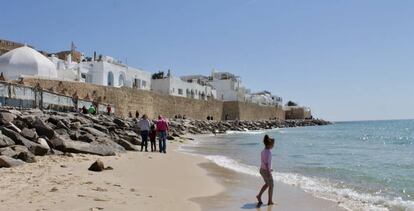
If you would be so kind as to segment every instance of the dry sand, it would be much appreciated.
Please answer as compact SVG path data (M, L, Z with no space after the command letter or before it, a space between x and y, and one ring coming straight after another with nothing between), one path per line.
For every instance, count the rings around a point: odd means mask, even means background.
M240 174L223 168L209 162L202 157L176 152L178 144L169 144L169 150L168 154L153 153L131 152L109 157L75 154L71 157L61 156L52 156L38 157L39 162L9 169L5 168L0 168L0 210L16 211L35 210L86 210L112 210L121 211L125 210L160 211L184 211L211 210L256 210L254 202L255 188L253 192L251 186L259 187L261 181L251 183L247 175ZM278 183L276 183L276 197L277 206L265 207L259 210L341 210L336 203L316 198L294 187ZM101 159L107 165L115 169L101 172L91 172L86 169L97 159Z
M172 211L177 210L200 210L199 205L189 200L193 197L199 197L217 194L224 189L211 177L206 176L206 171L197 165L206 161L202 158L171 151L178 146L170 144L170 152L166 154L152 153L130 152L111 157L104 157L74 154L74 157L52 156L40 157L37 163L24 165L19 167L8 169L0 168L0 210L116 210L149 210L167 210ZM98 159L115 169L101 172L92 172L87 170L91 163Z

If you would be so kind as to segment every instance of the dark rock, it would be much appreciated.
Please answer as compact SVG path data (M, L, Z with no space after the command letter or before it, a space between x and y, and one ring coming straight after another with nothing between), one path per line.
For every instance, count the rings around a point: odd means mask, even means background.
M0 168L3 167L8 167L6 168L18 166L23 164L26 163L22 161L17 159L11 158L3 155L1 156L0 157Z
M139 137L138 134L133 131L127 130L123 131L126 133L124 134L130 137Z
M35 129L33 129L23 128L20 133L22 136L28 139L33 141L37 140L38 136Z
M129 125L124 121L118 118L116 118L112 121L119 126L119 127L124 128L128 127Z
M104 164L101 160L97 160L87 169L90 171L100 172L104 170L105 170Z
M26 149L25 151L17 152L18 153L14 156L12 157L20 160L21 160L27 163L34 163L36 162L36 158L35 155L28 150Z
M108 129L104 126L98 124L94 124L93 127L94 128L104 133L109 133Z
M16 117L16 115L9 112L0 112L0 123L3 125L7 125L13 121Z
M77 140L79 140L85 142L90 143L94 141L95 141L96 138L91 134L87 133L86 134L80 135Z
M12 139L16 144L21 145L22 145L28 148L33 154L42 156L43 155L47 154L47 153L49 149L45 147L40 144L36 143L25 138L23 136L16 132L4 127L2 127L1 130L3 133L5 135Z
M53 129L40 119L41 118L36 117L36 120L33 122L32 127L35 128L38 135L43 136L43 135L49 138L49 139L53 137L55 133Z
M0 148L14 145L15 143L12 139L0 133Z
M175 137L179 137L181 136L177 133L175 132L171 134L173 135L171 136Z
M132 144L137 145L141 145L141 139L137 137L133 137L135 138L131 138L130 141Z
M22 129L30 127L22 120L20 119L15 119L12 123L17 127L22 130Z
M167 136L167 140L174 140L176 139L172 136Z
M124 150L133 151L137 151L139 150L138 146L134 145L131 143L123 139L115 139L115 142L124 148L126 149Z

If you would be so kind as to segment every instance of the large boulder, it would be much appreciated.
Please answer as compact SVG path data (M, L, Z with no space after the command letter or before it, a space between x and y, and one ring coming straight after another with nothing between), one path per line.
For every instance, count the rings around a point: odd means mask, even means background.
M41 118L36 117L35 121L33 122L31 126L36 129L37 134L41 136L45 136L49 138L53 138L53 137L55 133L53 129L40 119Z
M112 146L101 143L96 142L88 143L76 141L71 140L69 137L57 135L49 141L50 145L55 149L59 150L63 152L79 153L92 154L104 156L108 156L115 155L119 150L115 148Z
M124 128L128 127L129 125L124 121L118 118L116 118L112 121L119 126L119 127Z
M30 150L29 151L36 155L40 155L41 156L47 154L47 153L49 149L45 147L40 144L36 143L25 138L23 136L16 132L7 128L3 127L1 129L2 133L12 139L16 144L25 146L26 147Z
M28 139L33 141L37 140L38 136L35 129L23 128L20 133L22 136Z
M109 135L96 129L91 127L82 127L81 130L82 130L89 133L98 138L101 137L106 137Z
M2 111L4 112L0 112L0 123L3 125L7 125L13 121L16 117L16 115L9 112L8 112Z
M8 156L9 157L14 157L17 153L11 148L13 147L3 147L5 148L0 148L0 155Z
M12 158L19 159L28 163L32 163L36 162L36 160L35 155L31 152L25 147L23 146L17 145L12 147L16 154Z
M10 146L15 144L15 142L10 138L0 133L0 148Z
M18 166L23 164L26 163L22 161L17 159L11 158L3 155L1 156L0 157L0 168L3 167L8 167L6 168Z
M139 150L138 146L134 145L128 141L127 141L123 139L114 139L115 142L121 146L126 150L131 151L137 151Z

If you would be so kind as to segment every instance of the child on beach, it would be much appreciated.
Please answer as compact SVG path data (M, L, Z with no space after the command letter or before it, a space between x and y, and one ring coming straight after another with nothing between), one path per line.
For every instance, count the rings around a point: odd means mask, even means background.
M260 173L263 178L265 183L262 187L259 193L256 197L258 201L257 207L260 207L263 203L261 199L262 195L266 190L268 188L269 188L268 193L268 205L272 205L274 204L272 200L274 183L273 180L272 174L271 163L272 155L271 150L274 146L275 140L267 135L265 135L263 142L265 147L261 153L261 162Z
M156 147L156 138L157 134L156 130L155 125L151 125L149 137L150 137L151 148L151 152L153 152L157 150Z

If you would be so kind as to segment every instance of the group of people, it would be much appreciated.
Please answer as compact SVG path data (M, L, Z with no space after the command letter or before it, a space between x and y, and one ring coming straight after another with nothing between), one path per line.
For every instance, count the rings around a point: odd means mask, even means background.
M159 145L159 152L162 153L166 153L166 141L168 133L169 127L168 121L160 115L157 120L155 124L154 124L149 120L147 115L145 113L140 120L138 122L138 126L140 130L141 138L141 151L146 150L144 151L148 152L148 141L149 139L151 149L151 153L157 151L156 143L156 139L158 135Z
M87 113L95 115L97 112L97 111L94 105L92 103L89 108L86 108L86 106L84 106L80 109L79 113L80 112L84 114L89 114Z

